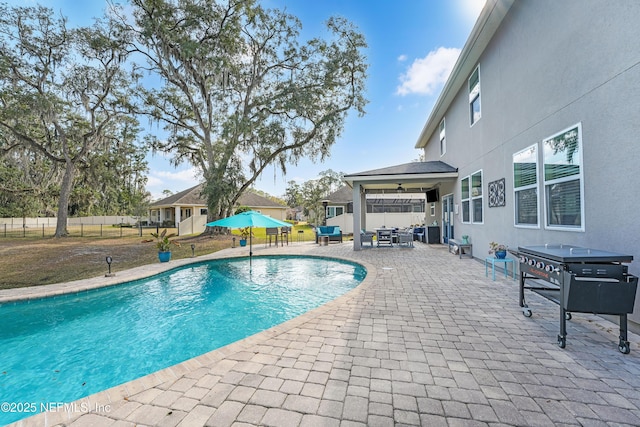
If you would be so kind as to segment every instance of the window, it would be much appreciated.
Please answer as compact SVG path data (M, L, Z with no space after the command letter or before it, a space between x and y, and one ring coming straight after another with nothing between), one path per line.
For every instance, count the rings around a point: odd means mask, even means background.
M461 188L462 210L462 223L466 223L470 222L470 202L469 181L469 177L465 177L461 182Z
M478 223L483 223L483 203L482 180L482 171L478 171L470 176L462 179L461 184L462 214L462 222L469 223L469 222Z
M584 216L583 198L583 177L581 141L581 125L580 123L543 140L543 158L546 217L546 226L550 228L558 228L578 230L584 230L583 220Z
M445 124L445 119L443 118L439 126L440 149L440 155L443 156L446 152L446 145Z
M515 223L516 226L528 226L539 227L538 217L539 213L538 190L538 153L537 144L529 147L513 155L513 168Z
M478 121L481 117L480 92L480 83L479 66L477 66L469 79L468 83L469 97L470 119L470 125L472 125Z
M327 209L327 218L331 218L342 215L344 212L344 207L340 206L328 206Z
M435 217L436 215L436 205L435 203L431 203L430 206L430 216Z
M483 223L483 205L482 182L482 172L480 171L471 176L472 216L472 222L477 223Z

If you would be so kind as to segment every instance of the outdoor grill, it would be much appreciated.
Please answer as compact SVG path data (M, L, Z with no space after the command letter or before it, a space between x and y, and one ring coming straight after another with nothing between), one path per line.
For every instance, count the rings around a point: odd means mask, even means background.
M618 348L621 353L628 354L630 349L627 339L627 314L633 312L638 278L628 273L628 267L621 264L633 261L633 256L568 245L548 245L518 247L518 251L509 251L519 258L520 272L519 293L520 305L526 318L533 314L525 301L524 289L530 290L560 305L560 333L557 338L559 347L566 348L566 320L571 320L571 312L613 315L619 315L620 332ZM525 284L526 279L540 279L530 280Z

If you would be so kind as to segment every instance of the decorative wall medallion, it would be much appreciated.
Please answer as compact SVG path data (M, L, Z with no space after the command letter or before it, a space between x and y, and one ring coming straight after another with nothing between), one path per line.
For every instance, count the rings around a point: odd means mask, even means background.
M496 207L505 206L505 178L495 181L488 183L489 203L489 207Z

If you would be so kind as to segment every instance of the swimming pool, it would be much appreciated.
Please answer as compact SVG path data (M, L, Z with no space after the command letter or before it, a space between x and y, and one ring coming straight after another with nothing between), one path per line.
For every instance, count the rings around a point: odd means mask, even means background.
M327 258L289 256L285 257L254 257L249 272L249 260L245 258L200 262L145 279L121 285L68 295L0 305L0 400L13 405L0 407L0 426L37 413L48 403L69 402L151 373L218 348L274 326L334 299L357 286L366 277L366 270L358 264Z

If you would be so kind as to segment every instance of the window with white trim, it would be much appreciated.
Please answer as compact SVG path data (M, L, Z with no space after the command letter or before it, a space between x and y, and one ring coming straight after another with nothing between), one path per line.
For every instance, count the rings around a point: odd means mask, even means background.
M584 231L584 211L581 124L579 123L543 140L543 171L545 194L546 223L547 228L558 228Z
M470 176L465 177L461 181L461 186L462 222L465 223L483 223L483 210L482 171L478 171Z
M538 146L535 144L513 155L514 208L514 224L517 226L539 227L539 221L538 179Z
M478 121L481 117L480 90L480 83L479 64L475 69L468 81L469 101L470 121L470 125L472 125Z
M445 119L443 118L439 126L440 149L440 155L443 156L446 152L446 140L445 123Z

